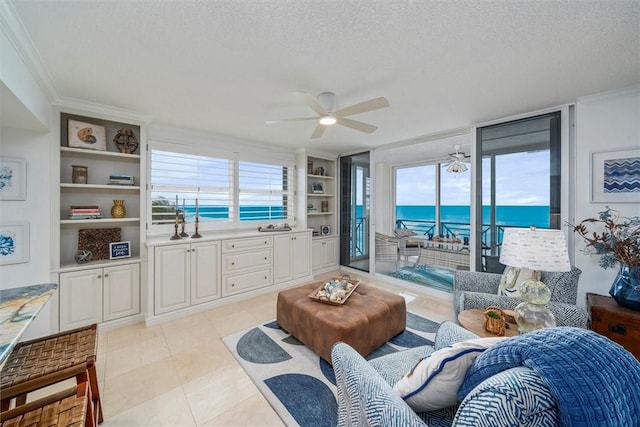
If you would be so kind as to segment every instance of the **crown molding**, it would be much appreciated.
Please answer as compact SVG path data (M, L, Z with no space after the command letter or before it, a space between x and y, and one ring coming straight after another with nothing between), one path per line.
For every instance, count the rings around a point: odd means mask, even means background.
M60 97L52 104L62 110L73 110L81 115L89 113L110 117L116 121L126 119L140 123L140 124L149 125L153 119L153 116L133 111L91 102L70 98Z
M11 1L0 1L0 26L38 85L43 91L45 95L52 103L59 97L58 92L49 74L43 64L41 57L33 45L31 40L15 10Z

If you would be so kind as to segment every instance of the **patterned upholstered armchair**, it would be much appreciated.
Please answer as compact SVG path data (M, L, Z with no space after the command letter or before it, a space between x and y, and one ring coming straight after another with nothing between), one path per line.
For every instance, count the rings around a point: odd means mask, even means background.
M468 309L484 309L489 306L498 306L505 309L512 309L523 300L498 295L498 289L502 275L494 273L461 271L454 271L454 290L453 294L455 317L462 311ZM554 315L558 326L571 326L583 328L588 328L588 313L576 305L578 281L582 271L574 266L570 272L542 272L540 280L548 286L551 292L551 299L547 306Z

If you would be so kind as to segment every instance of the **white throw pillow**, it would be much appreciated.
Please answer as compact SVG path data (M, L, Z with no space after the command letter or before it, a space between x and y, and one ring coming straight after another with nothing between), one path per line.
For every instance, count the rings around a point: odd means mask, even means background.
M396 384L393 388L414 411L419 412L431 411L448 407L457 403L457 392L463 382L467 371L477 356L506 337L497 337L493 338L481 338L459 342L439 350L422 360L406 375Z
M498 295L512 297L521 298L520 289L520 285L527 280L532 279L535 271L524 268L519 268L508 266L506 266L501 279L498 290Z

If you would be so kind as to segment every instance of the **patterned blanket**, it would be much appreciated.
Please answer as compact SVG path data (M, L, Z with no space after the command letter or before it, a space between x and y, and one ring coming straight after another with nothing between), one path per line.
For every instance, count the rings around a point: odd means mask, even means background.
M519 366L526 366L536 372L548 386L557 402L561 426L640 426L640 363L621 346L594 332L580 328L558 327L540 330L503 341L481 354L467 373L463 384L457 395L461 401L473 388L484 380L504 370Z

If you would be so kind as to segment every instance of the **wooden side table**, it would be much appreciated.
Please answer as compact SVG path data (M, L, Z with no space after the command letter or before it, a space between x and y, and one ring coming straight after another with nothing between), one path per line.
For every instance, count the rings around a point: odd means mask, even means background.
M591 317L591 330L605 336L621 345L635 356L640 361L640 312L620 306L611 297L591 293L587 293L587 308Z
M496 337L497 335L487 332L484 328L484 310L478 309L468 309L459 313L458 318L459 324L466 329L481 337ZM507 323L504 337L510 337L518 335L518 326L515 324Z

